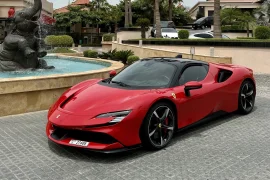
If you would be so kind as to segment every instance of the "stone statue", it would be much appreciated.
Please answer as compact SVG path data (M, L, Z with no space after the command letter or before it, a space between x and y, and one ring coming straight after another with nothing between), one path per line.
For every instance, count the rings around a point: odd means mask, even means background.
M264 1L261 6L254 15L257 20L257 23L264 26L268 26L270 22L269 23L270 19L270 0L264 0Z
M34 0L34 4L33 7L27 8L24 9L15 13L13 20L14 25L13 27L4 40L3 44L0 44L0 71L12 71L30 69L34 70L37 69L53 69L53 66L48 66L46 62L42 57L48 55L43 46L45 44L43 40L35 36L39 29L40 28L38 20L39 20L42 8L42 4L41 0Z

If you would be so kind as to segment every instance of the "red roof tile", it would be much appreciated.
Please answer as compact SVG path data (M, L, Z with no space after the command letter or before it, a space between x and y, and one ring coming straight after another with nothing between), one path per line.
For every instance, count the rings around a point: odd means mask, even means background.
M76 1L71 4L81 5L88 4L89 4L90 0L76 0Z

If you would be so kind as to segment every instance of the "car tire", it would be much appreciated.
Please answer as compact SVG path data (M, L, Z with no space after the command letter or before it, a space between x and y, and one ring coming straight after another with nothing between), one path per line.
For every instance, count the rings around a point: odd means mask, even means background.
M239 92L238 101L238 110L240 114L246 115L252 112L253 109L255 104L255 98L256 96L255 87L254 83L250 80L245 80L241 85Z
M171 140L175 131L176 127L176 118L175 113L173 107L169 104L164 102L160 102L152 106L148 112L142 124L140 131L140 137L143 147L150 150L159 150L167 146Z

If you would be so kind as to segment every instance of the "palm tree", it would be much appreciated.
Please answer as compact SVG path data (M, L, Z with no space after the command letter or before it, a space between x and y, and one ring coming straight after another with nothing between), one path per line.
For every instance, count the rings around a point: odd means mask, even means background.
M129 0L129 25L133 26L131 25L133 25L132 20L132 4L131 0Z
M161 29L160 14L159 8L160 2L159 4L160 0L155 0L155 11L154 9L155 14L156 28L156 38L161 38Z
M220 11L220 0L214 0L214 38L220 38L222 37L221 32L221 26Z
M125 27L129 27L129 15L128 8L129 10L128 0L123 1L125 2Z

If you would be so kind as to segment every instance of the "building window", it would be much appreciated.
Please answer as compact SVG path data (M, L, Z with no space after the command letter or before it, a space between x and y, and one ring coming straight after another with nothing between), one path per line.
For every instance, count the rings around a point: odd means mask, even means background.
M209 12L208 10L208 16L213 16L214 15L214 11L210 10Z

